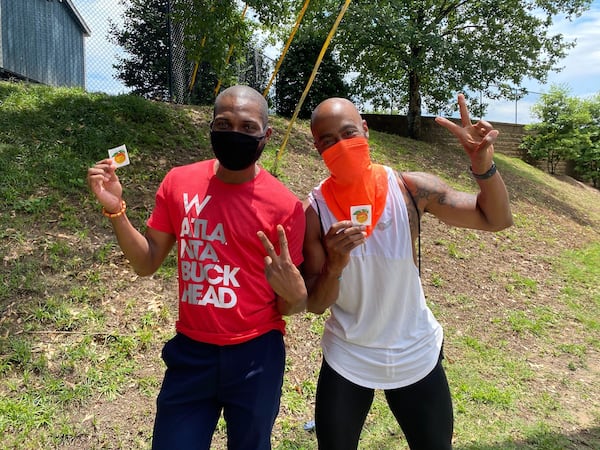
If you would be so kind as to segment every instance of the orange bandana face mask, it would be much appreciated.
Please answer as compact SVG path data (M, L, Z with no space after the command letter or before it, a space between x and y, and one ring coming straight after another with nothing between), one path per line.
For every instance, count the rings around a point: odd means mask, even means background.
M341 140L323 152L322 157L330 172L330 177L323 182L321 189L328 207L338 220L352 220L356 223L360 223L359 215L369 207L371 211L371 224L366 226L366 234L370 235L382 214L385 207L388 188L387 173L382 165L372 163L370 159L368 141L362 136L349 139Z

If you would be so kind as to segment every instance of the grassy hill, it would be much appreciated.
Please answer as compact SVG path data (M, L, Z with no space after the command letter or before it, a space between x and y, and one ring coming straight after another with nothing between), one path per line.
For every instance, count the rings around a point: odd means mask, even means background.
M156 396L165 370L159 354L164 342L173 335L176 315L176 261L173 253L153 277L138 278L128 267L99 208L85 186L86 169L115 146L127 144L132 164L119 170L131 221L142 229L153 205L155 190L168 168L211 156L208 133L211 108L180 107L147 101L136 97L88 94L79 90L0 82L0 407L0 448L115 449L149 449ZM455 449L575 449L600 448L600 193L569 178L554 178L517 160L497 154L496 161L510 192L515 226L496 234L451 228L426 215L422 228L422 276L428 302L445 330L446 367L455 404ZM288 356L282 404L273 437L274 449L316 449L315 434L302 428L312 418L317 375L320 362L319 337L326 317L307 313L288 318L287 352ZM371 131L372 158L401 170L421 170L436 173L461 190L476 190L462 152ZM305 122L298 122L277 165L279 177L302 199L325 174ZM401 433L379 394L363 431L361 449L405 449ZM260 162L271 170L289 122L273 116L274 135ZM225 448L222 421L214 440L214 449Z

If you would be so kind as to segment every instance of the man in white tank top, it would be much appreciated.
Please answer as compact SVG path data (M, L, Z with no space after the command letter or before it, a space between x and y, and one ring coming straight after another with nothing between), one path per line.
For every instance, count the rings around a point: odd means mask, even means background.
M415 242L418 237L420 219L426 211L452 226L491 231L498 231L513 225L507 190L493 160L493 144L498 134L487 121L471 123L463 94L458 97L462 127L444 118L436 118L437 123L446 128L458 138L470 159L472 173L479 185L479 194L457 192L435 175L415 172L397 173L391 168L372 163L369 154L367 125L351 101L333 97L319 104L311 116L311 129L315 144L331 175L312 191L307 201L303 270L309 294L307 305L309 311L319 314L331 309L322 338L323 360L317 389L315 415L317 439L322 450L356 449L364 422L372 402L375 389L383 389L388 403L406 437L411 449L450 449L453 430L452 402L442 362L443 331L426 304L416 262Z

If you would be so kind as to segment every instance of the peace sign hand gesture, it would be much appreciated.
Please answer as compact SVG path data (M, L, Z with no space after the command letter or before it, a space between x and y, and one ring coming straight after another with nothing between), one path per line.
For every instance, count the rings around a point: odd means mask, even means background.
M263 245L268 255L264 257L265 267L265 273L267 280L277 295L277 303L280 314L289 315L299 312L304 311L306 307L307 293L306 287L303 278L298 269L292 262L289 252L287 239L283 225L278 225L277 230L279 239L280 255L277 254L273 245L264 232L258 230L257 235Z
M491 166L494 152L493 145L499 133L498 131L493 129L492 125L488 121L480 120L473 125L469 116L465 98L463 94L458 94L458 101L462 127L447 119L442 117L436 117L435 121L456 136L471 159L471 164L474 172L478 173L482 171L485 172Z

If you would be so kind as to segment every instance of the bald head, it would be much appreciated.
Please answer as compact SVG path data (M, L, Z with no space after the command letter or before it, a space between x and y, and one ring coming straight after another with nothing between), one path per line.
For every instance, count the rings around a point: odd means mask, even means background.
M311 116L311 130L316 148L321 153L329 147L340 140L360 136L368 137L368 128L366 122L362 118L356 107L350 100L343 98L329 98L320 103L314 110Z
M348 118L352 117L360 122L362 119L356 107L349 99L334 97L333 98L329 98L321 102L314 110L311 115L311 130L315 123L328 117L341 116L348 117Z
M268 105L266 100L257 90L245 85L235 85L224 90L216 97L213 113L213 118L217 116L221 111L225 104L242 104L251 103L256 105L260 116L259 118L262 122L264 128L268 125Z

